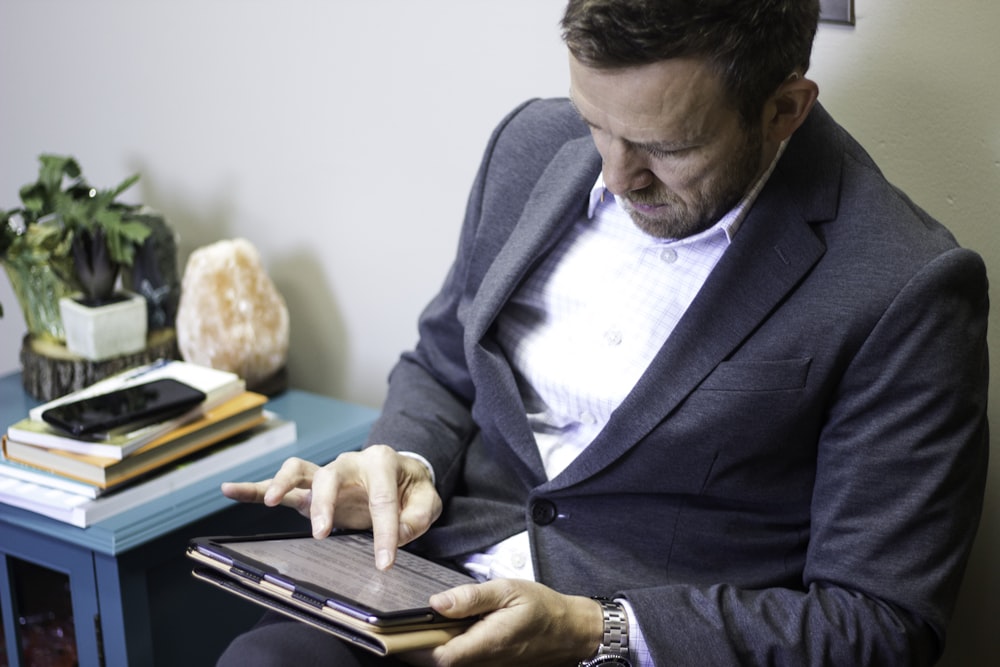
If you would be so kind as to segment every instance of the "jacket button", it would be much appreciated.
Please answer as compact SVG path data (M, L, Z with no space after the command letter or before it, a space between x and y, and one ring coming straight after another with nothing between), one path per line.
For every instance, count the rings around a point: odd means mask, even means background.
M555 505L551 502L547 500L537 500L532 503L531 508L531 517L534 523L541 526L549 525L556 519L557 513Z

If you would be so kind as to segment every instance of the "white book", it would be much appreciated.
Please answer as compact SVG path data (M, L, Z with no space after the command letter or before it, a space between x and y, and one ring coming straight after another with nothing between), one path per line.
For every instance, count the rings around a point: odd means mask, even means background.
M94 499L105 491L97 486L65 477L61 475L18 463L0 456L0 479L10 478L64 491Z
M3 475L0 479L0 502L48 516L57 520L82 527L87 526L87 514L85 506L97 502L97 500L56 488L45 486Z
M203 456L187 462L183 461L146 481L111 492L94 499L66 491L6 476L0 476L0 502L38 513L82 528L202 481L235 465L295 441L297 436L296 424L285 420L266 410L268 421Z

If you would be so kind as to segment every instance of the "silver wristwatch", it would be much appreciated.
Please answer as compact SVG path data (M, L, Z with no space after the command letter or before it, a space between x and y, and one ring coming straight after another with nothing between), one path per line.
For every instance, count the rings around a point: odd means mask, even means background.
M614 601L603 598L594 598L602 607L604 623L604 630L603 637L597 652L594 656L579 663L579 667L613 667L633 667L630 658L628 635L629 627L627 615L622 605Z

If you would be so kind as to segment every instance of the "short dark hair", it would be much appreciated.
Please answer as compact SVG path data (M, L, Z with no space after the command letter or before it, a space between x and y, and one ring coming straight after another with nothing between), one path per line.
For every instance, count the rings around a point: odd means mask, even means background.
M819 0L570 0L562 20L563 39L574 57L586 66L598 68L615 68L642 65L673 58L693 57L706 59L720 76L730 100L745 122L756 122L766 100L794 70L808 70L813 40L817 29L819 10Z

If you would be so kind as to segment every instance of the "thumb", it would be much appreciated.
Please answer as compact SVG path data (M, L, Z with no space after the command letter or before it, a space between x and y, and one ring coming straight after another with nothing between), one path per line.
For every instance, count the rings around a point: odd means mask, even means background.
M480 584L465 584L434 595L430 599L430 605L436 612L448 618L464 618L488 613L503 606L497 585L490 585L496 582L487 582Z

